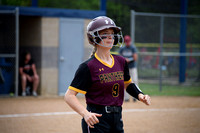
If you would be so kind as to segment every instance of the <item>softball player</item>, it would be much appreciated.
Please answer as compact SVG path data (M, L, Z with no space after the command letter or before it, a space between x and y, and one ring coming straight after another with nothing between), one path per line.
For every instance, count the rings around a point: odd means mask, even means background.
M88 24L87 29L87 34L89 43L93 45L95 50L91 58L81 64L75 74L74 78L71 83L65 95L65 100L69 106L73 109L83 117L82 122L82 133L124 133L122 115L122 105L124 97L124 88L126 88L126 91L132 96L143 102L147 105L151 104L150 103L150 98L148 95L144 95L140 89L132 82L129 73L129 69L126 60L122 56L114 55L110 55L110 50L114 45L121 44L120 41L123 37L121 33L121 28L116 26L112 19L104 16L101 16L94 19ZM87 110L83 105L81 105L76 96L79 92L85 94L87 106Z

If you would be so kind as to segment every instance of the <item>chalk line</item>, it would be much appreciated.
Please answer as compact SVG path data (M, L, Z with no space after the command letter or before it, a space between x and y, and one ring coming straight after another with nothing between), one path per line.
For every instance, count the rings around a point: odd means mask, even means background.
M10 114L0 115L0 118L10 118L23 117L27 117L42 116L49 116L64 115L72 115L77 114L76 112L72 111L68 112L55 112L39 113L34 113L18 114ZM163 108L159 109L123 109L123 113L138 112L163 112L178 111L200 111L200 108Z

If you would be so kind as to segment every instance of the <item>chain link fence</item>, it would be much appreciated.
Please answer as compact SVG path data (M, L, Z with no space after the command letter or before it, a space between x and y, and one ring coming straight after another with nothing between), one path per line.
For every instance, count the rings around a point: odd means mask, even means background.
M164 84L177 85L182 82L180 82L180 69L185 66L185 75L184 73L185 79L184 84L192 84L200 81L200 20L200 16L194 15L189 15L185 16L181 15L165 14L142 13L131 11L131 36L133 40L134 44L138 50L139 58L137 66L138 68L138 73L140 81L151 82L156 83L160 83L160 90L162 90L162 85ZM186 38L184 38L186 41L186 52L180 54L180 50L181 34L180 36L181 28L181 20L183 17L186 21ZM184 62L179 59L183 57L186 61Z
M18 32L18 18L19 18L18 8L15 9L17 10L0 10L0 95L14 95L14 93L17 97L18 93Z

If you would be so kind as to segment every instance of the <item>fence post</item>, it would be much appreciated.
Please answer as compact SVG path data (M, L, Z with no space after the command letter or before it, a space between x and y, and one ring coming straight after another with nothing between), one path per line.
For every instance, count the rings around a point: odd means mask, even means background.
M17 98L18 94L18 76L19 62L19 57L18 59L19 55L19 8L16 8L15 21L16 27L15 34L16 46L15 57L16 57L15 61L16 59L15 64L15 95Z
M160 71L159 84L159 89L161 93L162 90L162 64L163 58L162 60L163 56L163 41L164 27L164 16L161 16L160 21L160 62L159 60L160 64L159 62L160 66L159 64Z
M101 0L100 3L100 10L102 11L106 11L106 0Z
M185 17L181 17L180 24L180 54L187 52L186 51L186 47L187 37L186 33L187 35L187 18ZM186 56L180 56L179 71L179 83L181 83L185 82L186 66ZM187 2L188 4L187 0L182 0L181 3L181 13L182 15L186 15L187 13Z
M133 45L135 45L135 36L134 38L135 34L135 11L131 10L131 37Z

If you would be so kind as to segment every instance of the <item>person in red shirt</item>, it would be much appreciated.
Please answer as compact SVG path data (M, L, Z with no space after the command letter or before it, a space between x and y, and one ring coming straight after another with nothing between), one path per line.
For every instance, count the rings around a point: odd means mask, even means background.
M122 55L126 60L128 64L130 74L131 78L136 85L139 86L138 82L138 78L137 65L136 63L138 59L137 50L135 46L133 45L132 44L131 37L128 35L124 36L124 38L125 46L120 48L120 52L119 50L120 55ZM125 90L125 99L123 100L128 101L130 100L130 96ZM136 101L135 97L134 99L133 97L133 101Z

